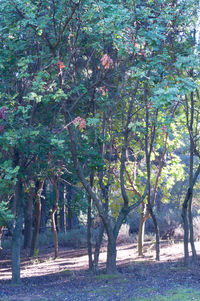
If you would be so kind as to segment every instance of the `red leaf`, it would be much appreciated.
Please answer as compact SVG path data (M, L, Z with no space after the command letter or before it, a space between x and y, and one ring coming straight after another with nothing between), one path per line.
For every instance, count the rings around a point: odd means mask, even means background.
M108 69L113 66L113 61L108 54L104 54L100 61L101 61L102 65L104 68L104 69Z
M64 63L61 61L57 61L57 65L60 70L64 69L65 67Z

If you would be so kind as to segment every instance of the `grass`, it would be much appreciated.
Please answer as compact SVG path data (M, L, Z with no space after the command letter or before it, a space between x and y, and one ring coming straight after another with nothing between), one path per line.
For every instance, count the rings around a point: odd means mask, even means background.
M108 280L117 279L122 276L118 275L119 274L101 274L94 277L96 278L94 279L99 280Z
M60 274L63 275L71 277L75 277L75 275L74 271L67 269L60 271Z
M147 301L145 300L152 301L200 301L200 290L189 288L179 287L179 288L171 290L166 291L164 295L158 294L158 293L155 295L151 297L134 297L126 301ZM148 289L149 295L152 294L152 289ZM147 292L145 288L145 290L145 295Z

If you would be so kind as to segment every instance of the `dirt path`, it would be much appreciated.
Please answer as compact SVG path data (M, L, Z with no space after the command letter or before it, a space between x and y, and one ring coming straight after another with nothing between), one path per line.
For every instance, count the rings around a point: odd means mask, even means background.
M154 246L150 243L146 243L145 248L145 257L138 257L136 244L123 245L118 247L117 258L119 275L115 276L109 276L102 274L95 276L87 272L88 265L87 250L83 249L79 250L60 249L59 259L53 260L53 249L41 249L38 258L31 260L26 256L24 251L22 255L22 273L23 285L18 287L14 287L10 285L11 271L10 266L9 253L5 254L5 250L0 252L0 300L68 300L73 301L100 300L104 301L119 300L129 301L130 300L178 300L195 300L200 301L200 272L199 266L194 269L190 270L185 269L182 264L183 250L183 244L179 243L167 245L163 242L161 246L161 261L158 263L154 262L155 254ZM100 268L105 269L106 252L103 248L100 257ZM200 256L200 242L195 245ZM174 299L169 298L171 295Z

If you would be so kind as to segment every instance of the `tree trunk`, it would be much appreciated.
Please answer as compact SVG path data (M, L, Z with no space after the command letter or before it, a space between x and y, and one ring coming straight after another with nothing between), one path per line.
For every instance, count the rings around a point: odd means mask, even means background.
M58 240L56 227L55 218L55 213L57 209L57 207L54 207L54 209L51 214L52 229L54 237L54 248L55 260L58 256Z
M138 236L138 256L143 256L143 248L144 238L145 224L145 220L143 214L144 213L141 213L140 222Z
M146 221L149 217L149 213L147 213L146 206L146 205L143 201L142 206L142 210L140 218L140 222L138 236L138 256L143 256L143 249L144 239L145 225Z
M188 225L187 210L188 202L192 194L193 190L193 188L195 184L200 173L200 163L199 165L194 175L194 176L191 181L191 184L187 191L182 207L182 215L184 227L184 257L185 265L188 266L189 266L189 259L188 242L189 230Z
M71 230L72 228L72 213L71 209L72 193L73 193L72 188L70 185L67 185L67 195L66 193L67 199L67 210L68 208L67 213L67 230Z
M156 237L156 260L159 261L160 259L160 240L159 229L156 217L152 209L152 208L151 204L148 208L149 210L149 212L153 221Z
M66 233L66 206L64 203L60 209L60 230L65 233Z
M189 228L190 232L190 241L192 252L192 262L194 265L197 264L198 259L197 257L194 241L194 236L193 225L192 208L192 194L189 200L188 213Z
M92 224L91 213L92 201L90 196L88 196L88 201L87 218L87 240L88 254L89 266L89 270L91 271L93 270L93 266L92 251L91 233L91 228Z
M32 229L32 216L33 198L33 194L31 190L28 195L27 202L27 206L25 206L24 211L25 211L24 226L24 249L29 248L31 247Z
M188 220L187 213L188 201L190 197L191 192L190 191L190 187L187 192L187 194L183 203L182 208L183 228L184 226L184 262L186 266L189 266L189 252L188 245L189 231Z
M98 236L96 240L95 248L94 257L94 271L97 271L98 267L99 258L100 250L103 238L104 230L104 226L101 220L99 231Z
M107 274L115 274L117 273L116 260L117 251L116 250L116 238L114 237L110 238L108 237L107 254L106 270Z
M54 237L54 244L55 260L58 256L58 240L56 224L55 215L57 211L58 207L59 194L57 182L56 180L53 180L54 188L55 188L56 196L54 207L52 212L51 215L52 229Z
M189 266L189 251L188 246L189 230L188 224L187 211L187 204L183 204L182 209L183 226L184 228L184 262L186 266Z
M44 197L41 198L41 212L40 223L40 227L39 232L42 233L46 232L46 223L47 219L46 214L46 183L44 183L43 190Z
M40 182L38 180L36 184L37 190L36 200L35 207L35 226L32 238L30 253L30 256L33 256L35 252L37 240L38 235L40 226L41 208L41 194L43 189L44 181Z
M2 243L3 229L5 227L2 226L0 226L0 250L2 250Z
M12 235L12 283L15 284L19 284L21 283L20 274L20 257L21 243L22 235L23 215L23 210L22 206L23 202L23 185L21 179L18 178L17 182L15 186L15 223Z
M189 107L187 96L186 99L186 104L187 112L186 114L188 130L190 138L190 160L189 181L189 189L183 204L183 208L182 213L184 225L184 246L185 260L185 264L188 265L190 264L189 260L188 243L188 239L189 233L190 231L190 242L192 250L192 260L193 264L197 264L197 256L195 247L194 242L193 226L192 209L193 185L194 186L193 182L194 160L195 145L194 138L194 128L193 130L194 122L194 94L195 93L191 92L190 97L190 105ZM193 68L191 71L191 76L193 76ZM187 210L188 212L188 217L187 214Z
M60 213L60 228L62 232L66 233L66 207L65 203L66 197L66 187L62 184L60 184L59 195L59 199L61 204Z

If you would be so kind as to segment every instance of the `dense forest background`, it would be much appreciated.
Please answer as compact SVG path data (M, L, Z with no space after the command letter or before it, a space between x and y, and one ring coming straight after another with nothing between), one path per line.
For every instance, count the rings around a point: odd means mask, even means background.
M38 234L50 232L54 240L56 258L59 253L59 237L67 237L72 229L76 229L70 237L72 246L80 246L80 239L87 238L87 244L90 270L96 272L98 268L98 259L102 241L107 242L107 273L116 273L116 243L121 227L130 226L128 235L137 236L139 256L143 254L144 230L155 234L156 260L160 260L160 238L184 238L183 253L185 265L196 264L198 260L194 243L199 237L200 222L199 211L200 135L199 52L198 1L194 0L104 0L100 1L86 0L82 1L60 0L0 0L0 7L0 212L0 235L7 233L12 236L12 283L20 283L20 247L30 249L30 257L39 250L37 246ZM193 257L189 257L188 245L190 241Z

